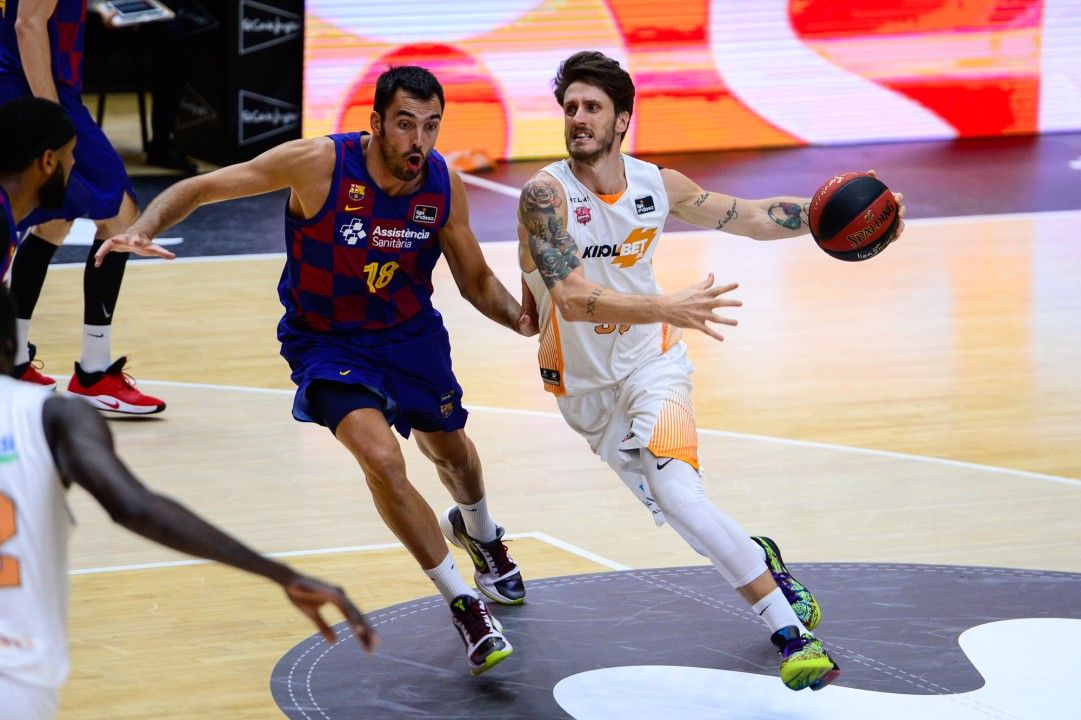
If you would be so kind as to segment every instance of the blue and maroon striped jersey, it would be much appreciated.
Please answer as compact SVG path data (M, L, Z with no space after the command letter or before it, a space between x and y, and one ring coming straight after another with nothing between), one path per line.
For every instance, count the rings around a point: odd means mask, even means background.
M82 86L83 53L87 6L87 0L59 0L47 26L52 58L53 77L56 84L81 92ZM24 71L15 33L15 23L20 1L24 2L36 0L6 0L0 3L3 12L0 18L0 73L23 75Z
M427 178L417 193L393 197L382 192L367 173L360 132L330 135L336 146L336 164L328 196L318 214L305 221L285 213L286 264L279 284L279 295L289 321L320 332L386 329L425 313L432 313L432 272L441 254L437 233L446 224L450 208L450 178L445 160L434 149L427 158Z
M9 198L5 190L0 186L0 284L4 280L14 255L18 240L15 223Z

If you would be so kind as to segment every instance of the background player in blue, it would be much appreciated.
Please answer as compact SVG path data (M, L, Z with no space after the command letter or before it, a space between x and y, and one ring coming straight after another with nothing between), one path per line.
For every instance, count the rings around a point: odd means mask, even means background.
M16 225L37 207L56 208L63 204L66 184L74 164L75 128L65 110L55 102L33 97L24 97L0 105L0 285L6 284L6 276L18 242Z
M173 258L149 240L203 204L290 187L285 217L286 263L278 289L285 312L277 331L297 389L292 413L298 420L317 422L329 428L360 464L380 515L449 602L453 622L464 640L471 672L480 674L513 652L497 621L457 571L442 535L471 554L478 588L497 603L519 604L526 594L520 572L501 542L503 532L488 513L480 460L464 430L467 414L461 404L461 389L451 369L449 340L440 315L431 305L431 272L442 253L463 296L487 317L526 336L536 334L535 307L523 308L490 271L470 226L464 184L434 149L445 109L442 87L431 73L416 66L389 68L377 81L370 133L348 133L288 142L251 160L177 183L156 198L127 233L108 240L97 253L100 260L112 249ZM420 449L431 461L456 503L439 520L407 478L403 454L390 426L407 438L413 431Z
M76 128L75 168L71 176L64 204L60 209L40 209L21 222L19 229L31 231L21 244L11 271L11 290L18 307L16 377L52 388L56 380L40 373L32 363L34 348L29 343L30 320L56 247L63 242L74 219L87 216L97 223L96 238L106 238L129 226L139 216L134 193L123 163L81 101L84 33L88 0L5 0L0 3L0 102L31 95L59 102L67 110ZM112 361L111 328L127 257L117 256L96 267L92 257L101 240L97 241L88 256L84 279L84 323L81 356L67 390L81 396L100 410L134 414L160 413L166 405L161 400L141 393L124 373L125 357Z

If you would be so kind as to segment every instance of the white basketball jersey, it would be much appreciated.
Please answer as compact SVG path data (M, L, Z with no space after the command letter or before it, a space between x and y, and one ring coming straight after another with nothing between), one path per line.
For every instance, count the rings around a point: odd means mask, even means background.
M65 490L48 447L43 426L43 407L51 391L0 375L0 673L24 683L58 689L67 677L69 665L67 641L68 574L68 542L74 523L68 507Z
M622 293L637 294L660 294L651 264L670 208L658 166L622 154L627 188L615 202L609 203L590 191L575 178L566 159L543 168L561 184L568 202L567 231L578 246L578 254L587 279ZM527 282L537 301L541 328L541 342L538 358L545 389L559 396L585 393L619 382L649 359L665 352L679 342L682 330L662 323L629 325L566 321L553 303L538 270L526 275Z

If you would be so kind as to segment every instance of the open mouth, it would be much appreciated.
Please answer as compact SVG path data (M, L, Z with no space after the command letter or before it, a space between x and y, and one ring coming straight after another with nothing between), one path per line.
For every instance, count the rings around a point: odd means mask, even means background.
M405 156L406 163L409 169L414 172L419 171L423 163L423 156L419 152Z

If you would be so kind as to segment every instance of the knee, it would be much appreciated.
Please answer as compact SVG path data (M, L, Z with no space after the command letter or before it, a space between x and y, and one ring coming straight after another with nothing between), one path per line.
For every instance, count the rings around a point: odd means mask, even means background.
M405 472L404 460L396 447L372 447L359 452L354 451L354 455L362 469L367 483L372 492L384 495L397 495L403 493L408 483Z
M470 440L466 437L463 442L436 447L431 445L421 448L424 455L440 470L447 473L456 474L467 472L472 468L476 458L475 450Z

